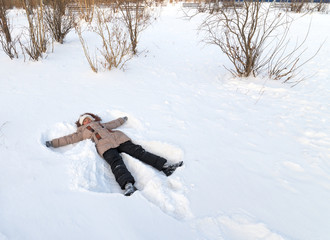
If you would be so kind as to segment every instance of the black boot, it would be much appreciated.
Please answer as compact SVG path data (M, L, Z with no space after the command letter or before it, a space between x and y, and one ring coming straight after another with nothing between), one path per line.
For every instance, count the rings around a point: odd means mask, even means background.
M131 183L127 183L125 186L124 194L125 196L129 196L131 195L137 190L135 186Z
M176 169L177 168L182 166L183 165L183 161L180 161L180 162L172 164L170 164L166 162L163 166L162 170L165 174L166 176L170 176Z

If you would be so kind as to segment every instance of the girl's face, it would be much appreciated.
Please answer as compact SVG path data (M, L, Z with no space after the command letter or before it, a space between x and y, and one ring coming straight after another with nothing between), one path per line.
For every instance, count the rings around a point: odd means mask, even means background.
M87 117L83 120L83 125L85 125L91 123L91 119Z

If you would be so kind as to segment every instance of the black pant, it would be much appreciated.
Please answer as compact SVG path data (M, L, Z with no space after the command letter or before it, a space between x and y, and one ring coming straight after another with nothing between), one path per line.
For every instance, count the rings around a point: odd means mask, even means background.
M135 183L135 181L133 177L126 167L120 154L122 152L127 154L149 165L150 165L159 170L161 170L163 166L167 160L161 157L146 151L139 145L134 144L130 141L120 144L117 148L113 148L106 151L103 155L104 159L108 162L115 177L122 190L128 182Z

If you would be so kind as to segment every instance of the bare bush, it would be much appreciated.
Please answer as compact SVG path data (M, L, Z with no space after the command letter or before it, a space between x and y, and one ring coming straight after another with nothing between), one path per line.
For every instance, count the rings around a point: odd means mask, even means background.
M302 13L314 12L315 11L327 13L329 0L325 0L313 1L307 0L288 0L284 1L281 1L274 4L276 7L284 9L289 12Z
M200 27L200 30L206 33L204 41L209 44L215 44L225 53L234 66L235 70L230 70L235 76L242 77L247 77L251 75L256 76L260 67L259 64L262 48L266 40L274 30L275 27L281 24L280 18L275 18L267 27L266 24L269 12L266 12L262 20L260 12L261 4L257 2L244 2L244 7L240 8L233 7L233 8L229 10L220 8L218 12L209 15Z
M329 1L327 0L321 0L317 2L312 2L307 5L306 10L306 11L311 12L318 11L316 12L328 13L329 9L328 10Z
M102 49L99 50L104 59L100 62L105 69L111 70L113 68L117 68L122 69L128 60L130 60L132 57L130 50L131 46L128 39L128 35L125 29L120 20L112 10L108 11L106 16L105 11L97 10L97 22L96 33L101 37L102 41Z
M23 8L22 0L3 0L4 3L11 9L15 7L18 8ZM34 6L32 7L36 7L38 5L39 1L40 0L30 0L30 4Z
M77 28L79 37L84 50L85 55L88 61L90 66L94 72L98 72L98 63L104 68L102 69L111 70L115 68L123 69L127 61L132 58L131 47L129 40L129 36L127 32L125 27L113 9L104 10L98 9L95 11L96 17L96 26L92 29L98 36L102 43L102 47L98 48L99 57L97 56L93 59L90 54L88 50L88 46L83 38L81 29Z
M46 33L46 29L44 25L44 12L43 8L44 6L42 0L40 0L39 5L34 9L28 0L21 0L26 13L28 24L28 38L27 36L28 41L27 45L20 41L23 50L29 55L30 59L37 61L40 59L47 50L47 46L49 41L49 38Z
M320 2L316 4L316 8L315 6L316 11L321 12L328 13L329 9L329 1L327 0L320 0Z
M301 42L296 42L295 46L289 50L288 45L289 43L287 35L290 28L286 28L279 42L276 46L276 48L272 51L272 55L268 57L269 61L267 66L268 76L272 79L277 80L281 80L285 83L292 83L295 85L305 79L301 75L301 69L305 64L316 56L324 43L322 44L312 56L307 59L303 61L302 56L306 51L305 43L309 34L310 28L310 24L308 30L306 33L305 38L300 41Z
M215 8L218 12L219 8L220 7L222 8L220 9L224 9L229 10L235 8L239 8L243 7L244 2L240 2L233 0L224 0L226 1L221 1L221 6L219 6L215 5L218 7Z
M50 0L45 2L44 11L44 19L53 39L57 42L61 43L62 44L65 37L74 27L74 18L73 16L67 7L70 1L68 0Z
M16 48L17 38L13 39L10 28L10 22L7 16L7 11L8 7L3 0L0 0L0 42L2 46L3 51L12 59L14 58L18 58L18 54L16 50Z
M300 13L303 12L307 4L307 1L303 0L290 0L288 5L286 6L288 6L288 10L292 12Z
M220 9L215 13L208 15L200 27L200 31L205 33L204 41L209 44L213 44L219 47L228 58L235 68L229 70L234 76L241 77L256 76L263 72L267 72L274 79L281 79L286 82L296 76L297 71L302 65L298 63L301 59L304 50L300 51L304 42L298 44L291 50L289 50L289 39L287 35L294 19L288 17L288 15L280 11L276 11L269 5L264 5L260 2L250 2L244 1L242 7L238 8L234 6L232 9Z
M151 2L144 0L137 0L133 1L125 0L117 0L117 6L121 14L124 23L129 33L131 44L131 49L134 55L137 54L137 47L139 39L141 32L145 30L151 23L152 17L152 11Z

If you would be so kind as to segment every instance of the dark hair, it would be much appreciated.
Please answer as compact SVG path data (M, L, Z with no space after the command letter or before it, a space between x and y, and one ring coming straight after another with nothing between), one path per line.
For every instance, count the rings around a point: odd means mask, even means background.
M80 115L81 116L86 115L87 114L91 116L96 120L94 121L102 121L101 117L98 116L98 115L90 113L85 113ZM81 125L79 122L79 118L75 123L77 127L80 127Z

